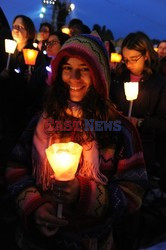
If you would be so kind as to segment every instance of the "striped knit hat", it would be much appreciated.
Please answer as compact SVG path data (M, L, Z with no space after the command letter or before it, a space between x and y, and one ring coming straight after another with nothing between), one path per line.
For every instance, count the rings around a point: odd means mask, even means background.
M51 67L52 65L52 77L51 82L53 83L55 80L57 75L58 69L59 64L64 57L75 57L85 62L88 67L90 70L92 76L92 80L95 88L97 92L98 93L104 98L108 98L109 94L110 76L110 72L108 54L105 48L104 44L96 32L94 36L91 32L91 34L82 34L78 36L74 36L68 39L63 45L58 53L56 57L52 62Z

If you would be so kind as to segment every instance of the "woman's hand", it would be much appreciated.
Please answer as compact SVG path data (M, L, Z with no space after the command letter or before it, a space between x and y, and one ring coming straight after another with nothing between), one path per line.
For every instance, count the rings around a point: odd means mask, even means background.
M8 69L4 69L0 74L0 78L4 79L5 80L9 79L10 77L10 71Z
M137 126L138 121L139 119L135 117L130 117L129 119L135 127L136 126Z
M68 221L63 218L60 218L56 217L57 212L56 210L51 203L46 203L41 206L35 211L35 220L37 227L40 231L42 233L47 237L55 235L59 228L64 226L67 225Z
M139 127L141 126L143 121L145 120L143 119L139 119L135 117L130 117L129 119L132 123L134 126Z
M32 72L28 69L24 71L24 77L27 82L29 82L31 78L32 74Z
M53 180L54 182L54 191L53 191L55 199L56 202L64 204L72 204L76 202L79 196L80 188L78 179L76 177L72 180L68 181L61 181Z

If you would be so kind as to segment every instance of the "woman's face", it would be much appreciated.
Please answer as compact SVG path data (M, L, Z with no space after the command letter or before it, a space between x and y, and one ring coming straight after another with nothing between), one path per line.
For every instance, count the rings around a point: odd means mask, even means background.
M146 59L147 61L147 57L146 55L142 55L139 51L126 48L125 46L122 51L123 60L126 65L126 66L131 73L135 75L141 75L144 69L145 63Z
M157 52L159 57L161 58L166 56L166 42L161 42L159 46L158 47L158 51Z
M56 57L57 54L61 47L60 41L59 40L57 36L55 35L50 35L46 44L47 44L46 50L47 52L48 57Z
M23 21L21 17L20 17L16 19L13 24L12 31L12 36L15 41L19 44L20 43L26 43L28 38L28 35L23 23Z
M50 32L49 27L48 27L44 25L45 26L42 26L39 32L39 39L40 41L44 41L48 39Z
M68 59L66 63L63 64L62 69L62 79L69 87L70 96L70 100L76 102L80 102L84 98L87 93L89 88L92 83L91 77L90 75L90 71L86 64L81 60L76 58L72 58L72 57Z

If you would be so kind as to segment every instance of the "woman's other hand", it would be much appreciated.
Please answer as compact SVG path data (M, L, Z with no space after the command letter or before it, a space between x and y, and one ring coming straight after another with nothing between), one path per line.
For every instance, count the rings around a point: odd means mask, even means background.
M72 204L76 202L79 196L80 188L78 179L76 177L72 180L68 181L61 181L53 180L54 182L54 193L55 201L59 203L66 204Z
M57 231L58 231L60 227L66 226L69 223L63 218L59 218L56 216L57 212L56 210L51 203L46 203L41 206L35 211L35 220L37 227L40 231L42 233L46 236L49 237L55 235Z

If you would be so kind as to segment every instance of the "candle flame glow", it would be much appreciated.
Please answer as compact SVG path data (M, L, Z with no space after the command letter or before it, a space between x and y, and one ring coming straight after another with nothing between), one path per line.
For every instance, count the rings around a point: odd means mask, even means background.
M58 180L65 181L72 180L74 177L77 170L78 165L82 150L82 146L79 145L79 144L71 142L67 143L56 143L47 148L46 151L47 158L55 174L55 178Z
M38 51L33 49L23 49L23 53L25 62L25 64L30 65L35 65L37 56L38 55Z
M130 101L137 99L138 93L138 89L139 87L138 82L126 82L124 83L124 87L126 98L129 102Z
M17 42L13 40L7 39L5 39L5 52L8 53L13 54L15 51L17 44Z

